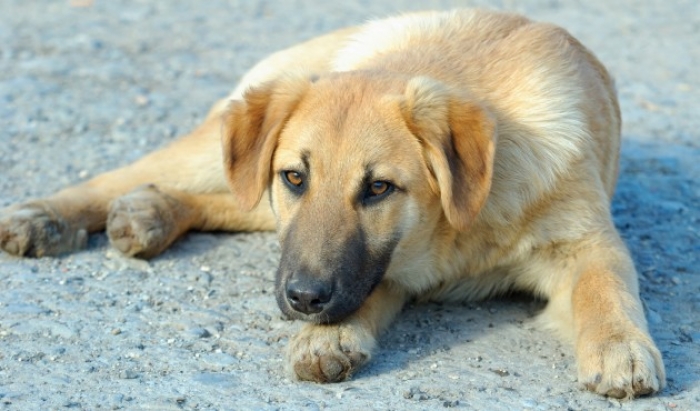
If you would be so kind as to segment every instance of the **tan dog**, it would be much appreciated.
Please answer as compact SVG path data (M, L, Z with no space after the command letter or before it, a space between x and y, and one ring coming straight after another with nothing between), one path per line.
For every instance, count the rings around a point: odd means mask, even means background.
M187 230L277 230L283 249L276 282L276 298L284 314L309 322L289 346L289 361L298 378L324 382L344 380L369 360L378 334L388 326L407 300L474 300L516 288L549 300L543 319L575 344L580 382L590 390L615 397L631 397L658 391L666 383L661 357L647 331L634 265L612 222L609 207L616 179L620 134L619 110L611 78L595 57L562 29L509 14L466 10L408 15L330 34L275 54L254 67L229 98L216 104L204 123L191 134L127 167L104 174L44 199L4 209L0 222L0 244L6 252L19 255L55 254L84 246L86 233L106 229L112 244L126 254L145 258L157 255ZM220 148L223 117L223 162Z

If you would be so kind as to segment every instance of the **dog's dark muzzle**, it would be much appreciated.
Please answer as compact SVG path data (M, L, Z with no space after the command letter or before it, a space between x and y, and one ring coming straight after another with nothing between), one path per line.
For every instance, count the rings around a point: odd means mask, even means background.
M359 230L341 241L326 241L318 253L308 253L308 250L298 250L299 244L310 246L308 241L291 241L295 233L291 230L282 243L282 255L276 278L276 296L279 307L288 317L319 323L334 323L342 320L359 309L365 300L380 282L389 263L395 242L377 252L367 250L364 233ZM313 264L304 261L303 255L313 255Z

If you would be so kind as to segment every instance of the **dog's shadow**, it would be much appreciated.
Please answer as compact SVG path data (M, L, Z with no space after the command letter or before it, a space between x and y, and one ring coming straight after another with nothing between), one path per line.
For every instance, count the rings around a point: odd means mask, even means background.
M546 333L538 331L535 326L535 316L544 307L544 303L526 295L516 294L479 302L460 303L444 303L409 304L386 333L380 337L380 348L376 353L370 366L362 370L356 378L362 378L396 371L400 378L412 379L416 374L423 374L432 367L434 371L444 373L447 368L457 374L471 368L479 368L476 373L518 373L516 369L506 370L515 361L500 356L509 351L514 356L519 356L519 345L513 345L513 341L525 339L541 339ZM503 345L492 352L487 348L499 339ZM556 342L546 341L556 347L555 352L562 346Z
M641 295L646 308L650 331L664 357L668 381L667 395L683 391L700 382L700 368L697 363L700 356L698 325L696 318L697 291L700 286L700 276L692 275L700 264L700 240L697 229L700 218L700 148L628 136L623 142L619 176L613 208L615 223L630 250L639 273Z

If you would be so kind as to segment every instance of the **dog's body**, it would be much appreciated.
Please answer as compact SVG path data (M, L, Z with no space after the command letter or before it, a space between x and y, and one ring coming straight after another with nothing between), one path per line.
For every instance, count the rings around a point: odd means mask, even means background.
M310 322L289 346L290 363L299 378L320 381L343 380L368 360L377 336L397 314L407 299L458 300L481 298L516 288L548 299L546 322L575 343L581 383L593 391L621 398L646 394L664 387L664 365L646 327L633 263L612 222L609 208L617 173L620 117L612 79L593 55L562 29L508 14L466 10L403 16L329 34L275 54L252 68L229 98L217 103L203 124L191 134L133 164L105 174L45 199L7 208L0 219L0 247L18 256L54 254L84 246L86 233L106 228L112 244L127 255L151 258L188 230L278 230L283 250L275 288L280 307L287 315Z

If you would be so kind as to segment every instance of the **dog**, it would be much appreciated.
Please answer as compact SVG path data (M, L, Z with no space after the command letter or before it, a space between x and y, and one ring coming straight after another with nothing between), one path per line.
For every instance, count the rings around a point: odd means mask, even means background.
M453 301L480 299L513 290L530 293L549 301L540 318L575 347L580 384L593 392L621 399L658 392L666 384L662 358L647 330L634 264L611 219L610 205L618 172L621 118L612 78L595 56L562 28L506 13L478 10L456 10L402 15L331 33L276 53L254 66L229 96L215 104L203 123L190 134L130 165L111 171L42 199L8 207L0 216L0 246L8 253L21 256L55 255L84 247L88 233L106 229L111 245L127 255L143 258L155 257L188 230L278 231L282 254L275 282L275 297L284 315L308 322L288 346L288 364L299 379L323 382L343 381L369 361L379 333L386 329L408 300Z

